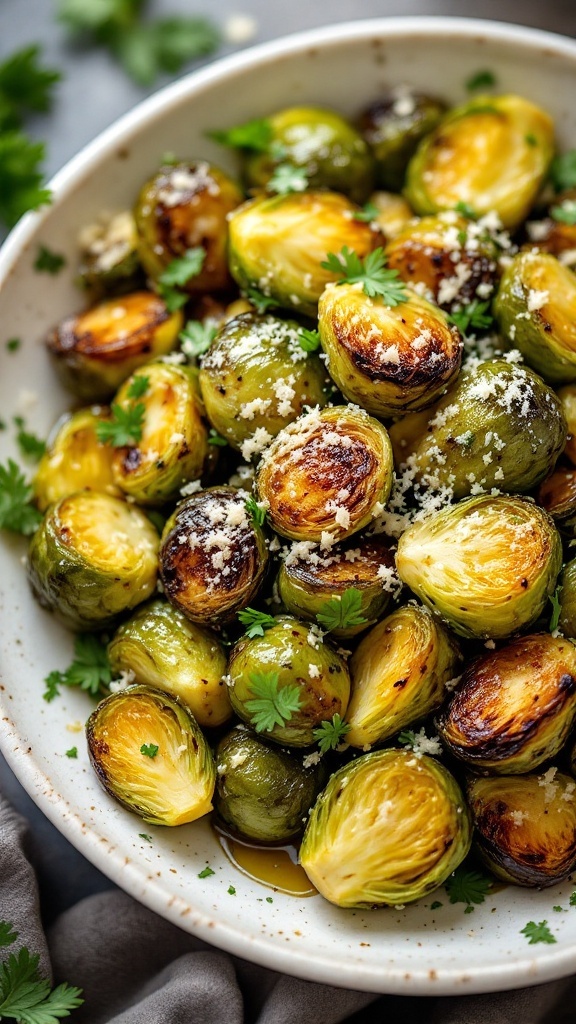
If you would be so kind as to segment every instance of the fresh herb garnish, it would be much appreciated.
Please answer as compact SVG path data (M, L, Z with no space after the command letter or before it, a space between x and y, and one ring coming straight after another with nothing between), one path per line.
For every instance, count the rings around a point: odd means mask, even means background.
M550 168L550 180L556 192L561 192L568 189L576 187L576 148L555 157L552 162Z
M264 636L266 630L276 625L277 621L273 615L250 608L245 608L238 612L238 621L247 627L245 634L248 638L253 638L257 636Z
M272 897L266 897L266 902L271 904L274 902Z
M570 896L569 899L569 905L572 906L576 906L576 891L573 891Z
M81 997L82 990L63 983L52 990L49 981L38 972L39 954L31 955L27 947L23 947L16 953L10 953L7 960L0 965L0 1019L14 1019L23 1024L58 1024L58 1020L68 1016L71 1010L82 1005L84 1001ZM0 921L0 946L7 946L13 944L19 935L8 921Z
M320 345L320 338L319 331L302 328L298 335L298 342L303 351L308 353L316 351Z
M4 920L0 920L0 948L8 946L14 943L18 937L18 933L14 930L13 925L9 922Z
M431 902L430 909L433 910L437 909L443 906L442 902L438 901Z
M227 440L218 433L215 428L210 428L208 440L208 444L210 444L219 447L224 447L228 444Z
M550 215L556 222L563 223L571 226L576 224L576 201L565 201L562 205L554 206L550 209Z
M44 272L54 276L58 274L61 269L66 265L66 258L61 254L51 251L47 246L39 245L38 252L34 265L34 269L39 272Z
M321 263L322 267L342 279L336 282L339 285L345 284L362 283L364 293L369 297L381 296L388 306L395 306L407 300L406 286L400 279L398 271L386 268L386 259L383 248L379 247L361 260L356 253L344 245L339 254L329 253L326 260Z
M444 884L450 903L482 904L486 896L489 892L492 884L489 878L477 871L469 870L461 866L454 871L446 880Z
M97 440L103 444L109 444L114 447L135 446L141 441L145 411L145 406L142 402L125 407L115 403L111 404L111 419L99 421L96 425L96 432Z
M51 108L53 87L61 78L61 74L57 70L42 67L39 62L40 49L39 45L32 45L15 52L0 65L0 132L21 128L26 114L47 112Z
M255 308L258 313L262 314L271 309L280 307L280 302L274 298L266 295L257 289L249 287L245 291L245 295L248 300Z
M235 895L236 893L236 888L232 885L231 884L228 888L227 893L230 895Z
M65 751L65 756L70 759L77 759L78 754L78 750L76 746L74 746Z
M471 330L487 330L493 325L493 316L489 311L491 302L487 301L482 302L475 299L458 311L453 312L448 318L449 322L455 324L462 334L466 335Z
M377 219L380 213L378 207L373 203L369 201L363 206L361 210L354 212L353 217L354 220L369 223Z
M272 139L272 125L267 119L255 119L246 123L227 130L215 130L208 133L208 137L221 144L232 148L248 150L254 152L268 152Z
M206 254L202 247L194 247L186 251L183 256L172 260L158 278L158 290L170 312L174 312L182 307L189 299L189 295L180 290L193 278L199 275L202 269Z
M24 420L20 417L14 417L14 423L17 428L16 441L22 455L31 459L38 461L46 451L46 443L36 435L26 430Z
M261 505L256 501L255 497L251 495L245 502L245 510L250 516L254 525L262 527L266 521L267 509Z
M19 350L22 343L20 338L15 337L6 341L5 345L7 352L13 353Z
M45 156L45 145L41 142L32 141L24 132L12 130L0 134L0 218L10 229L24 213L51 202L51 192L43 186L43 177L41 166Z
M494 87L497 83L497 79L493 72L487 69L483 69L478 71L467 79L465 85L468 92L474 92L482 89Z
M0 465L0 529L5 529L13 532L29 535L34 532L42 520L42 516L32 504L34 494L33 489L24 476L18 466L12 459L8 459L7 465Z
M217 333L217 329L214 325L208 324L193 320L189 320L185 325L179 336L181 348L188 359L193 359L205 353L209 348Z
M523 934L528 940L529 944L535 944L540 943L553 944L558 941L551 932L549 928L546 919L538 923L531 921L526 924L524 928L520 930L520 934Z
M129 385L127 392L127 397L134 400L144 396L147 392L149 388L150 380L148 376L140 374L133 377L133 378Z
M342 720L339 714L335 713L331 721L325 721L321 722L319 727L313 730L313 735L319 746L321 753L324 754L337 747L345 736L350 730L351 726Z
M558 629L562 608L560 599L560 595L562 590L562 585L558 585L552 595L550 595L549 600L552 605L552 612L549 625L550 632L553 632Z
M44 679L45 685L44 700L50 702L58 695L60 686L77 687L94 696L106 694L112 677L106 646L93 634L78 634L74 640L74 659L69 667L64 671L54 670Z
M412 730L404 730L399 733L397 740L400 745L407 747L411 749L413 748L416 742L416 733Z
M209 877L215 874L214 870L210 866L206 866L203 870L198 873L197 877L200 879L204 879Z
M152 836L146 833L139 833L138 836L145 841L149 843L152 843Z
M244 702L244 706L251 716L251 723L257 732L272 731L276 725L282 727L289 721L294 713L298 711L301 706L300 688L296 685L289 685L279 688L279 678L277 672L251 673L249 690L254 694L254 698Z
M459 213L467 219L473 220L477 220L479 215L477 213L469 203L462 201L458 201L454 207L455 211Z
M553 911L556 912L560 913L564 911L564 909L563 907L558 905L554 905L552 908Z
M306 168L297 166L289 162L278 164L274 170L266 185L266 191L281 195L297 192L304 192L308 186L308 178Z
M151 759L155 758L159 750L159 746L153 743L147 744L142 744L140 748L140 753L145 756Z
M327 631L332 631L336 629L346 629L364 624L368 620L361 614L362 602L362 594L357 588L349 587L343 593L341 597L334 597L323 602L316 616L318 623Z

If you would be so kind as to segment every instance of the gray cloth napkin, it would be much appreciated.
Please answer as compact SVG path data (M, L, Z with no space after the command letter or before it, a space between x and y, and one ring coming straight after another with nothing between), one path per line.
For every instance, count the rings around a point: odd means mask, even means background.
M76 1024L342 1024L382 1024L387 1020L399 1024L573 1024L576 1020L576 978L515 992L476 997L425 999L372 995L297 980L251 964L216 950L163 920L117 889L87 897L62 914L45 934L41 921L38 887L29 854L37 864L43 850L32 850L25 822L0 795L0 919L11 921L19 935L14 950L23 944L40 956L40 969L56 983L64 981L84 989L85 1004L71 1015Z

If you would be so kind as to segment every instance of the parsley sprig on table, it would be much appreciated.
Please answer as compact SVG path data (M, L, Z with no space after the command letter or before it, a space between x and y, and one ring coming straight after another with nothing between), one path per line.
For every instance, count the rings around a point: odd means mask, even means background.
M555 944L557 940L549 929L546 919L538 923L531 921L526 924L524 928L520 930L520 934L523 934L528 940L529 944L545 943L550 944Z
M0 465L0 529L5 529L17 533L29 535L34 532L42 520L42 516L32 504L34 495L33 490L18 466L12 459L8 459L7 465Z
M400 279L398 271L386 267L386 258L383 248L379 247L370 253L362 260L344 244L339 254L328 253L326 261L321 262L321 266L342 279L335 282L339 285L361 283L365 294L369 297L381 297L388 306L396 306L407 300L406 286Z
M186 251L183 256L171 261L158 279L158 287L160 295L164 300L169 311L174 312L182 307L188 301L189 295L181 290L192 278L198 276L202 269L206 254L202 247L194 247Z
M338 629L346 629L365 624L366 618L361 614L362 596L358 588L350 587L343 592L341 597L334 597L323 602L316 616L318 623L327 631Z
M60 687L64 686L83 690L94 696L106 694L112 677L106 646L93 634L78 634L74 641L74 658L70 666L65 671L55 670L51 671L45 679L45 690L43 695L44 701L51 702L60 692Z
M251 722L257 732L272 731L276 725L283 727L299 709L301 705L300 688L296 685L289 685L279 688L279 676L275 671L265 673L252 673L250 677L250 690L254 695L254 699L246 700L244 706L251 716Z
M82 990L64 983L51 990L50 983L38 972L39 954L31 954L26 947L22 947L17 953L11 952L8 957L0 966L0 1019L13 1019L25 1024L58 1024L59 1020L69 1016L71 1011L83 1004ZM0 946L6 947L13 944L19 935L8 921L0 921Z
M490 311L490 301L480 301L475 299L460 310L455 312L448 316L449 322L455 324L463 335L467 335L470 331L482 331L490 329L493 323L493 317Z
M276 625L277 621L273 615L250 608L245 608L238 612L238 621L247 627L245 634L248 638L253 638L259 636L264 636L266 630Z
M313 735L318 744L322 754L327 753L329 750L337 748L346 735L350 730L351 726L342 720L341 716L335 712L331 721L325 721L321 722L319 727L313 730Z
M492 883L489 878L478 871L469 870L460 865L447 879L444 884L450 903L465 903L470 907L474 904L478 905L484 902L486 896L490 891Z
M141 374L134 377L127 391L127 396L130 401L127 405L112 402L110 419L102 420L97 423L96 428L97 440L103 444L108 444L114 447L135 446L141 439L146 408L145 403L135 401L146 393L149 386L149 378Z

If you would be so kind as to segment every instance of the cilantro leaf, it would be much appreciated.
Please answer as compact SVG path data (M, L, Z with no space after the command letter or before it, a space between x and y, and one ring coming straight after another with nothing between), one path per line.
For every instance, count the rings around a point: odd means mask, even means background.
M487 330L493 325L493 315L488 311L490 308L490 301L481 302L475 299L458 311L453 312L448 318L449 322L455 324L461 333L466 335L470 329L482 331Z
M250 608L245 608L238 612L238 619L240 623L248 627L244 634L249 638L253 638L257 636L263 636L266 630L276 625L277 621L273 615Z
M151 759L155 758L159 750L159 746L153 743L147 744L142 744L140 748L141 754Z
M310 330L303 328L299 331L298 340L299 344L303 351L308 352L314 352L320 347L320 336L318 330Z
M137 399L146 394L149 388L150 381L149 377L141 374L140 374L133 377L128 388L127 393L128 397L132 399Z
M9 459L6 465L0 465L0 528L27 535L32 534L36 529L42 520L41 514L31 503L33 499L33 489L27 481L18 466L13 460Z
M549 625L550 632L554 632L558 627L562 608L560 599L560 595L562 590L562 586L558 585L553 594L548 598L552 605L552 612Z
M188 359L193 359L205 353L209 348L217 333L217 328L213 325L193 320L189 320L185 325L179 336L182 350Z
M572 226L576 224L576 202L568 200L558 206L553 206L550 210L551 217L557 222L566 224Z
M529 921L524 928L520 930L520 934L523 934L528 940L530 944L544 943L553 944L558 941L551 932L545 919L537 924L533 921Z
M471 871L461 866L448 877L444 884L450 903L482 904L490 891L492 884L489 878L477 871Z
M17 954L11 953L7 961L0 965L0 1019L13 1018L24 1024L57 1024L58 1020L69 1015L71 1010L82 1005L83 1001L80 997L82 990L63 983L50 992L50 983L38 973L39 955L31 955L27 948L23 947Z
M356 587L349 587L343 593L341 597L334 597L323 602L316 616L318 623L327 631L338 629L346 629L364 624L368 620L361 614L362 602L362 594Z
M221 144L231 148L242 149L254 152L268 152L272 139L273 132L271 123L266 119L255 119L227 130L215 130L208 133L208 137Z
M377 206L374 203L370 202L365 203L361 210L356 211L353 215L353 219L357 221L370 223L378 218L380 212Z
M245 290L246 297L252 305L256 308L257 312L261 314L266 312L268 309L277 308L280 306L280 302L271 296L267 296L262 292L255 288L250 287Z
M125 407L117 403L111 403L111 418L107 420L101 420L96 425L96 432L97 440L102 444L109 444L114 447L135 446L141 440L146 406L142 403L133 404Z
M282 195L297 192L304 192L308 186L308 178L306 168L295 165L289 162L278 164L274 170L266 185L266 191Z
M555 191L560 192L571 188L576 187L576 148L555 157L551 163L550 172L550 179Z
M52 251L44 245L39 245L38 252L34 265L34 269L39 272L44 272L54 276L58 274L61 269L66 265L66 258L62 255Z
M251 517L252 521L255 526L263 526L266 520L267 510L258 503L252 494L245 502L245 508L247 512Z
M158 279L158 289L170 312L174 312L185 304L190 296L180 290L194 277L198 276L202 269L206 254L202 247L194 247L186 251L183 256L175 259L170 262Z
M213 869L209 866L206 866L203 870L198 873L197 877L200 879L204 879L214 875L215 873Z
M23 132L12 130L0 134L0 218L10 229L26 211L35 209L51 201L51 192L42 186L43 178L41 166L45 156L45 147L43 143L30 140Z
M379 247L370 253L362 260L345 244L338 255L331 253L327 254L327 260L322 262L321 266L335 275L342 278L337 284L353 283L362 282L364 293L369 297L381 296L388 306L396 306L407 300L406 287L399 277L399 271L386 268L386 259L383 248Z
M468 78L465 85L468 92L472 92L493 87L497 84L497 79L493 72L489 70L480 70Z
M93 634L78 634L74 641L74 658L70 666L64 671L52 670L45 679L44 700L49 702L59 694L60 686L77 687L94 696L107 693L107 689L111 679L111 671L106 646Z
M51 108L53 86L61 79L61 73L55 70L41 67L39 63L40 47L35 44L15 52L0 65L0 131L20 128L25 114L29 112L46 112Z
M18 937L18 933L13 930L13 925L9 922L5 920L0 920L0 947L5 947L14 943Z
M254 694L254 698L244 702L244 706L251 716L251 723L257 732L272 731L275 726L283 727L301 707L300 686L289 684L279 689L279 678L276 672L267 673L252 673L250 677L250 691Z
M17 428L16 441L23 456L26 456L36 461L40 459L46 450L46 443L34 434L24 429L24 421L18 416L14 421Z
M350 730L351 726L343 721L338 713L335 713L331 721L325 721L321 722L319 727L313 730L313 735L318 744L322 754L327 753L329 750L334 749L338 746L343 738Z

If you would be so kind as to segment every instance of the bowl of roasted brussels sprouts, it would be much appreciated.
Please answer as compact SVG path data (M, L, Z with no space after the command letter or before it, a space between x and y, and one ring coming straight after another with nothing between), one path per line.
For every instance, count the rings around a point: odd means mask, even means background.
M282 40L215 64L154 96L101 136L55 178L53 205L21 221L0 254L2 346L0 500L3 670L0 691L2 749L30 795L81 851L129 893L186 930L241 956L305 978L384 993L467 993L536 984L576 970L576 332L576 114L570 102L576 80L576 43L529 30L466 20L420 18L357 22ZM42 274L39 247L58 256Z

